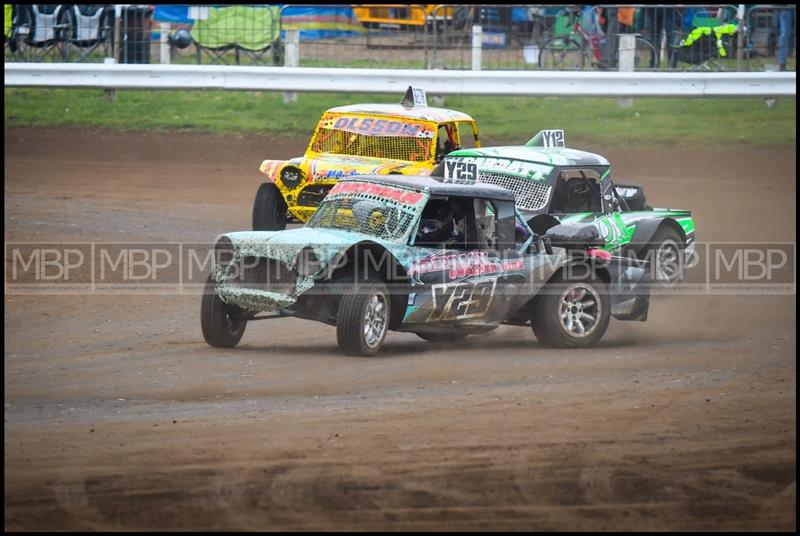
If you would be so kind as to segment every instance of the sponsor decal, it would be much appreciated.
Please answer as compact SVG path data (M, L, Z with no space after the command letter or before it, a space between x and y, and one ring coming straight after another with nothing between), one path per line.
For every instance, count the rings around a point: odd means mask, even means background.
M334 186L329 195L348 193L372 195L385 198L401 204L411 205L415 205L423 198L423 194L419 192L415 192L378 184L355 182L339 182Z
M430 137L433 137L433 132L422 123L396 121L396 120L381 119L366 117L339 117L333 123L328 122L322 126L326 127L349 132L374 136Z
M633 197L639 190L639 188L633 187L622 187L616 186L616 190L622 197L627 198Z
M358 170L352 169L348 170L334 169L326 170L325 172L318 175L317 178L329 178L338 179L346 176L350 176L359 174Z
M427 273L447 271L450 279L460 279L477 276L522 270L526 267L523 259L513 259L501 261L497 258L490 258L486 251L460 253L438 252L413 262L409 270L409 276L414 280L419 281L419 275Z
M448 158L445 159L445 172L447 172L447 161L454 160L466 164L475 164L480 171L490 173L495 172L524 177L535 180L543 180L549 175L553 168L552 166L542 164L502 158L482 157L457 157L452 159Z

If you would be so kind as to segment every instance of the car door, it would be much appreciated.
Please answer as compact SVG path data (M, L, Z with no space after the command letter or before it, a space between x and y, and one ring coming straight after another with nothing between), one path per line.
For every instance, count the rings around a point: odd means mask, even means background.
M617 252L629 242L634 229L628 226L624 218L618 195L613 186L610 169L597 170L601 173L599 183L600 184L602 213L597 215L595 221L606 244L604 249Z
M605 242L604 250L615 251L625 245L629 240L629 231L622 217L622 213L618 210L603 214L596 214L594 222Z
M466 197L458 198L451 196L450 200L456 201L464 211L464 216L457 224L456 239L438 247L416 247L416 256L409 271L413 292L409 299L404 323L462 327L498 323L504 319L508 309L508 301L504 295L503 289L507 280L507 268L520 268L525 264L516 251L501 252L501 211L496 202L488 199ZM509 207L513 212L513 201Z
M587 167L565 167L560 171L555 188L554 200L551 206L551 211L562 223L578 225L585 224L595 224L606 243L605 249L615 249L621 244L625 243L627 232L618 204L613 203L613 192L610 188L610 181L607 168ZM586 193L578 193L573 189L573 185L580 187L583 182L587 185Z

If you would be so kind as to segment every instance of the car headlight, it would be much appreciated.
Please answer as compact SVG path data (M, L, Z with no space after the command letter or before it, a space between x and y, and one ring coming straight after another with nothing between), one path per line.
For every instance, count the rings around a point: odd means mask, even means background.
M298 254L294 261L295 270L300 276L307 277L319 273L322 269L322 263L318 256L311 247L304 247Z
M280 178L285 187L289 189L293 189L298 186L304 177L302 170L293 166L285 166L280 173Z

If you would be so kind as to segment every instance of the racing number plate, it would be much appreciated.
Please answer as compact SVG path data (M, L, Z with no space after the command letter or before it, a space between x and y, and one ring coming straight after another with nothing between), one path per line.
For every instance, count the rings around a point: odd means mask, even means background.
M444 160L444 182L467 183L473 183L477 182L478 176L477 164L470 162L466 162L455 160Z
M433 300L433 309L427 321L462 320L472 318L482 317L487 313L494 297L497 279L493 278L487 281L437 284L432 286Z

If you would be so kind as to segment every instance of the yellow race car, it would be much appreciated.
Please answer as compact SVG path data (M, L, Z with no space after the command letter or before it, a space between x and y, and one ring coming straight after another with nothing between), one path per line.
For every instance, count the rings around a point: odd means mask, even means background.
M476 121L467 114L442 108L428 107L424 91L410 86L401 104L362 104L332 108L323 114L311 138L304 156L287 160L263 160L259 169L269 179L260 185L253 204L252 223L253 229L271 231L284 229L288 221L306 222L339 178L354 175L396 174L413 175L428 175L447 153L458 149L480 147Z

